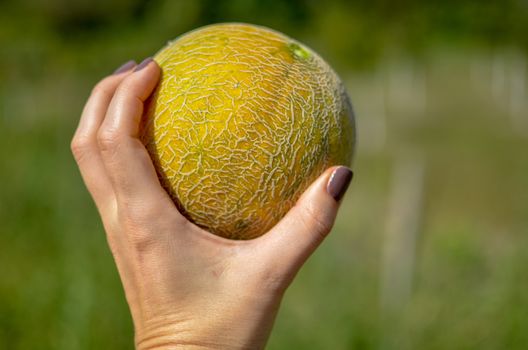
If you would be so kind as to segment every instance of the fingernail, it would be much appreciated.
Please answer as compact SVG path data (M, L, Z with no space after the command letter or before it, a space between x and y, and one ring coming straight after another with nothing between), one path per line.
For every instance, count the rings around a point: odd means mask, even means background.
M140 64L135 67L134 72L136 72L146 67L149 63L153 61L154 60L150 57L149 57L145 59L144 59Z
M341 166L336 169L331 175L327 185L327 191L336 201L340 201L346 192L353 177L353 173L348 167Z
M131 61L128 61L122 65L113 72L114 76L116 74L124 73L123 72L127 71L136 65L136 62L133 60L129 60Z

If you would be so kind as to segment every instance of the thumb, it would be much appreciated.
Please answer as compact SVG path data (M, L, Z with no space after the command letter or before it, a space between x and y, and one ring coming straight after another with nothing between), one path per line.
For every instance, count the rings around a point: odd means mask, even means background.
M282 270L286 268L286 274L293 276L328 234L332 228L339 208L340 201L344 195L354 174L349 168L342 166L336 166L328 169L305 191L296 204L274 228L262 237L266 241L259 244L264 250L267 260Z

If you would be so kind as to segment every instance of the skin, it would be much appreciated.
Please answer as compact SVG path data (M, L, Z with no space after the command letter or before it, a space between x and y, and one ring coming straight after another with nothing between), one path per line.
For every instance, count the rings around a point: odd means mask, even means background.
M104 225L108 242L119 272L134 323L136 349L263 349L273 325L284 292L305 261L321 243L331 230L339 204L327 191L328 181L337 167L329 168L307 189L295 205L279 223L263 236L249 241L235 241L216 236L196 226L181 215L168 195L161 186L148 153L138 137L138 129L145 101L158 83L161 69L153 61L139 71L131 70L106 77L95 86L85 106L71 147L85 183L94 200Z

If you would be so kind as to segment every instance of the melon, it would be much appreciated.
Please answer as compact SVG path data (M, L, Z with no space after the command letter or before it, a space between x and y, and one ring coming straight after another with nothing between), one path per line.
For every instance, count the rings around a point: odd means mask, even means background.
M333 165L349 165L353 154L355 139L355 126L351 102L340 79L327 63L311 49L286 35L264 27L246 24L228 23L206 26L180 36L158 52L154 58L161 68L160 82L147 103L141 124L140 136L152 159L161 183L181 211L190 221L214 234L231 239L251 239L262 235L276 224L288 211L307 187L327 168Z

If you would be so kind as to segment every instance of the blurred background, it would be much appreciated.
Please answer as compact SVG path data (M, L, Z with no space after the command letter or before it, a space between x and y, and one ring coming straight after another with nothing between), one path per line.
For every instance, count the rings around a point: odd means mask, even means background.
M132 349L133 329L121 287L99 219L70 154L69 143L85 100L94 84L125 61L150 56L176 36L202 25L227 21L241 21L270 26L306 43L328 60L345 80L357 113L359 144L353 166L356 175L332 234L303 269L286 295L268 349L528 349L528 83L528 0L478 1L463 0L401 1L379 0L267 0L154 0L150 1L102 0L2 0L0 10L0 349Z

